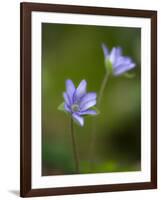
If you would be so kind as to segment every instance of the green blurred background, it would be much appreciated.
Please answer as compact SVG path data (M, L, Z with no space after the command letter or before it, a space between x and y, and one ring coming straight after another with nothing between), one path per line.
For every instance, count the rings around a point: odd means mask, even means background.
M129 56L133 59L137 66L131 73L135 73L135 77L129 80L123 76L117 77L110 77L101 102L100 113L95 119L96 125L96 139L95 148L93 153L94 157L92 170L90 169L89 160L89 148L91 140L93 118L89 117L85 118L85 127L74 126L80 160L81 173L85 173L135 171L140 170L141 152L141 115L140 106L141 102L140 87L140 83L141 69L140 71L141 30L138 28L114 27L58 24L43 23L42 26L42 175L48 175L71 174L75 173L75 166L73 158L73 154L70 129L70 117L64 113L57 110L58 105L63 102L62 93L65 89L65 81L70 78L77 86L83 78L88 82L87 90L98 92L103 78L105 74L104 59L101 43L107 44L110 49L114 46L119 46L123 48L123 54Z

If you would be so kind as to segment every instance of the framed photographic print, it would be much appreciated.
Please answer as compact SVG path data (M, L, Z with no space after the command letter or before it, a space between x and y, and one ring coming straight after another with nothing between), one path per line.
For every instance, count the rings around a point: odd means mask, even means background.
M157 187L157 15L156 11L77 6L31 3L21 3L21 134L21 184L20 193L21 197L103 192L146 189L153 189Z

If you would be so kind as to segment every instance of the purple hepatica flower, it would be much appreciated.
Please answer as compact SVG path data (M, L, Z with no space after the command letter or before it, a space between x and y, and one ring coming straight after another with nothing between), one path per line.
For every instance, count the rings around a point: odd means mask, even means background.
M118 47L113 47L110 53L109 51L105 44L102 44L102 48L104 53L105 61L106 65L110 64L112 68L112 71L113 75L117 76L122 74L134 68L136 65L132 60L130 57L124 56L122 54L122 48ZM107 67L108 69L108 66Z
M92 92L88 93L86 92L86 88L87 82L84 80L82 80L77 88L76 88L71 80L67 80L66 83L66 92L63 93L64 100L65 100L64 104L64 108L67 112L71 113L71 115L74 121L78 123L79 125L83 126L84 124L84 118L81 116L88 115L95 115L97 114L96 110L89 109L95 105L96 105L96 93Z

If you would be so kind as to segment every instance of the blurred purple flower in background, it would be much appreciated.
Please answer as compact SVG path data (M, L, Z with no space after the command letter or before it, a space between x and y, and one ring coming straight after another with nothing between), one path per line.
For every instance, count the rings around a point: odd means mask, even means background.
M113 47L111 51L111 53L105 44L102 44L102 47L105 59L105 64L107 69L111 71L112 71L113 75L117 76L122 74L134 68L136 65L132 60L131 58L127 56L123 56L122 53L122 48L118 47Z
M96 98L97 96L95 92L93 92L87 93L86 90L87 82L84 80L81 81L77 88L76 89L72 81L73 80L66 80L66 92L63 93L63 96L65 101L63 105L64 105L65 112L66 111L70 113L74 121L78 123L79 125L83 126L84 124L84 120L83 116L86 115L97 115L97 111L95 110L93 110L89 109L95 105L96 105Z

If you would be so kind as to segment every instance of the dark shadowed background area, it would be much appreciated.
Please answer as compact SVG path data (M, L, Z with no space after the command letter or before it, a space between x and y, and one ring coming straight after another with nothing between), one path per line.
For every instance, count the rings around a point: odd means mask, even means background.
M141 82L140 78L141 74L140 56L141 44L141 30L137 28L111 27L79 25L51 24L44 23L42 25L42 175L47 175L70 174L75 173L71 138L70 127L70 117L56 108L63 100L62 94L65 89L65 80L71 78L76 85L84 78L87 82L87 90L98 92L103 78L105 74L104 59L101 43L105 43L110 49L114 46L119 46L123 48L123 54L131 57L136 64L136 68L130 72L135 74L134 78L129 79L123 76L117 77L110 77L104 92L100 108L100 114L95 118L86 117L84 128L74 124L75 133L79 152L81 173L113 172L134 171L140 170L141 155L141 112L140 108L141 102L140 86ZM89 164L90 159L89 154L89 148L91 140L92 125L93 121L96 123L96 141L93 154L94 156L92 171Z

